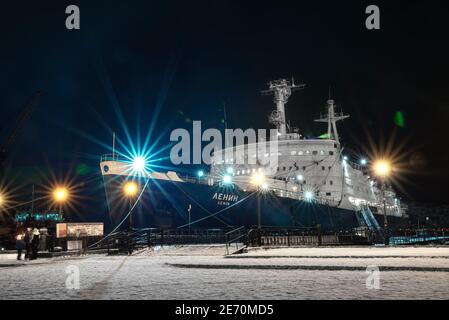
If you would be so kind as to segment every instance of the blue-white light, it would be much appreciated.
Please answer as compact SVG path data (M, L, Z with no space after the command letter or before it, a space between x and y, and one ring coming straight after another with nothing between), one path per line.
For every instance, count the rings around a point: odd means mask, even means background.
M313 192L309 191L306 191L304 194L304 198L308 201L314 200L313 199L314 197Z
M231 184L232 182L232 177L230 175L227 175L223 176L223 183L226 184Z
M363 166L366 166L368 163L367 159L363 158L360 160L360 164Z
M199 172L198 170L198 177L201 178L204 176L204 171L200 170Z
M297 175L297 177L296 177L299 182L300 180L300 182L304 180L304 179L303 175Z
M344 161L348 161L348 156L344 156L343 159Z
M232 167L228 167L227 169L227 173L229 174L233 174L234 173L234 169Z
M139 173L143 173L145 170L146 165L146 161L144 157L140 156L137 156L133 159L132 164L133 170Z

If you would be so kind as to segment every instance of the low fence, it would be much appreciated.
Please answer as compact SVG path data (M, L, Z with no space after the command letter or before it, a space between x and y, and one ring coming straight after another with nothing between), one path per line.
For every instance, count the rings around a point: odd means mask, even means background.
M104 241L102 241L94 248L99 249L105 249L130 253L134 250L148 247L168 245L225 244L227 254L231 251L238 251L244 246L322 246L359 244L361 245L370 244L370 234L368 230L356 230L349 232L323 232L319 227L315 228L276 228L264 227L260 229L256 227L250 228L241 227L233 230L220 229L200 230L178 230L146 229L134 230L131 232L119 232L111 235Z
M361 228L349 231L322 231L319 226L315 228L290 228L284 229L265 227L260 229L256 228L249 231L248 236L248 245L252 246L314 246L361 244L371 244L373 239L373 234L367 229Z
M317 236L265 236L261 237L261 246L290 246L311 245L335 245L340 243L337 235L325 235L321 236L315 235Z

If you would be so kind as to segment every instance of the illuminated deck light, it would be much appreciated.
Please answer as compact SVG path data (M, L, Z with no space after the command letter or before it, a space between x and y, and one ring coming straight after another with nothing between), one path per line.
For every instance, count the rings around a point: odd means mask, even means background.
M133 160L132 164L133 168L136 172L142 173L145 171L146 163L145 158L140 156L136 156Z
M227 175L223 176L223 183L227 185L228 185L232 183L232 177L230 175Z
M304 194L304 196L305 200L310 201L312 201L314 198L313 192L311 191L306 191Z

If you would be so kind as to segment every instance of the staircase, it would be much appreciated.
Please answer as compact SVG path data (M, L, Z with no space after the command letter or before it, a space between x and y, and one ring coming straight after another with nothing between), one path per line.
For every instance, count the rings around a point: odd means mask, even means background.
M374 241L377 242L383 242L384 236L383 231L380 226L369 207L365 204L362 204L359 210L356 215L359 220L360 225L364 224L365 225L367 226L370 231L374 234Z
M226 233L226 248L225 255L235 254L242 253L242 252L246 247L247 240L248 236L248 234L244 226L243 226ZM231 252L230 251L232 245L233 247L233 243L235 246L235 250Z

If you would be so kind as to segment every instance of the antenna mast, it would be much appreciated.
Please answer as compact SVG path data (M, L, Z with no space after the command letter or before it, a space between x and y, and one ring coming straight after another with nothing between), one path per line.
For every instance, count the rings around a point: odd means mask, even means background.
M274 102L276 105L276 110L273 111L269 118L270 122L271 123L276 126L280 135L286 135L287 131L286 124L285 109L285 105L288 101L289 97L291 96L292 92L300 90L304 88L306 84L295 85L293 77L292 80L281 79L281 80L272 81L268 83L269 89L261 92L264 95L274 95Z
M336 123L339 121L341 121L350 117L349 115L344 115L342 112L338 113L335 112L335 101L333 100L329 97L329 99L327 102L327 106L328 110L327 114L323 116L319 119L315 120L315 122L319 122L328 123L328 136L330 140L333 136L337 143L340 143Z
M116 137L115 132L113 132L113 136L112 147L112 157L114 161L115 159L115 143Z

